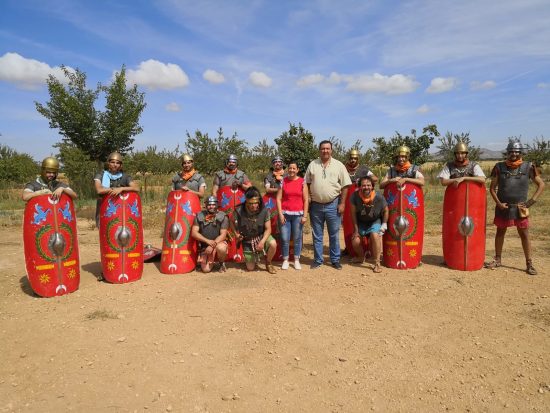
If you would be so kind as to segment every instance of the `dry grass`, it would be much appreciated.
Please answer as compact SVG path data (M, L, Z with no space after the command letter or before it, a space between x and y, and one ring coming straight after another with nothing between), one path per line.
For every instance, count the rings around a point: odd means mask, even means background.
M96 310L92 312L85 315L86 320L100 320L104 321L110 319L118 319L117 315L112 312L108 310L102 310Z

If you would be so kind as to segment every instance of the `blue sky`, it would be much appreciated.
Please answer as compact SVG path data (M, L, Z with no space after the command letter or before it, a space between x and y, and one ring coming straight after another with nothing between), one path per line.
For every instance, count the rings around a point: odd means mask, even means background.
M150 145L171 149L185 144L185 133L200 130L215 136L219 126L229 135L235 132L252 145L265 138L270 142L288 128L288 122L300 122L320 140L334 135L349 146L359 138L367 148L374 137L405 133L435 122L441 132L469 132L474 144L492 149L504 149L508 136L522 136L525 142L537 137L550 138L550 2L546 0L371 1L165 0L106 1L54 0L1 0L0 11L0 142L40 159L56 152L51 146L61 138L35 110L34 101L45 103L48 99L45 79L50 72L59 75L59 64L87 72L89 85L109 82L114 72L126 64L128 77L146 92L147 106L140 121L145 131L136 137L135 148L142 149Z

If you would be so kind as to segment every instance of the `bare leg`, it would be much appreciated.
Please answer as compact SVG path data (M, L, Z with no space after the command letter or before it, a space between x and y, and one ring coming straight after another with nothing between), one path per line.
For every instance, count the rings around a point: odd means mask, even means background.
M352 246L355 253L356 257L354 257L353 262L359 263L363 263L364 261L364 256L365 252L363 251L361 237L357 236L352 238Z
M381 236L377 233L371 233L370 237L370 241L372 245L371 247L374 254L375 260L375 264L373 270L374 272L378 273L382 271L380 265L380 255L382 247L381 242Z

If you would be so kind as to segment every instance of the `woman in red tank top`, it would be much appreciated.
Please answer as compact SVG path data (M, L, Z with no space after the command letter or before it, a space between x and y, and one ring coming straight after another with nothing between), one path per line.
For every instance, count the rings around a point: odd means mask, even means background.
M288 164L287 172L288 176L284 178L280 189L277 194L277 205L279 217L280 230L283 260L282 269L285 270L289 268L289 255L290 237L292 237L294 244L294 268L298 270L301 269L300 258L302 247L302 236L303 226L307 219L307 215L309 207L309 199L308 188L303 178L298 176L299 169L296 162L293 161Z

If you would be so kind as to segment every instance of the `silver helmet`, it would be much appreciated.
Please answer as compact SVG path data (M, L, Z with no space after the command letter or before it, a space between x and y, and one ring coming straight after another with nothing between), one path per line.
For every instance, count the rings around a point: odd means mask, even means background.
M510 141L507 146L506 150L508 153L514 151L518 151L521 153L523 153L523 147L520 141L518 140L514 140L516 141Z

